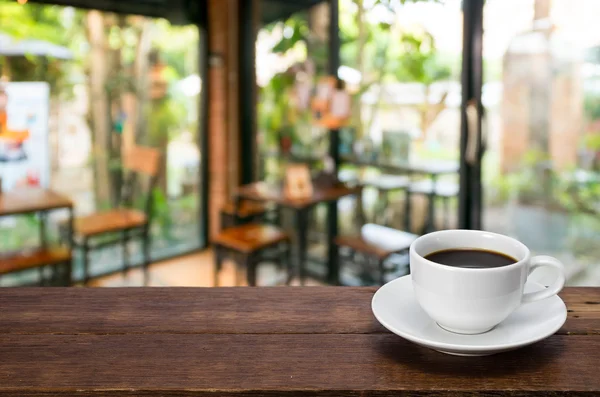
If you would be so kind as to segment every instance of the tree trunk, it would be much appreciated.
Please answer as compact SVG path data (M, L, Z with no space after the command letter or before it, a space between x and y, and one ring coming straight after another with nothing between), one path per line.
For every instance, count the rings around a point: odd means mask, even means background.
M382 62L381 66L378 70L378 74L377 79L375 84L378 88L378 93L377 98L373 106L367 127L367 131L370 131L376 119L383 97L384 90L383 89L385 75L387 68L387 64L389 60L389 49L391 46L391 41L393 40L396 30L395 31L396 24L395 22L390 26L389 33L388 42L386 46L381 50Z
M421 126L422 134L420 140L425 141L427 137L427 133L431 125L435 120L440 113L445 109L445 101L447 97L448 93L446 92L443 94L438 102L432 105L429 102L430 89L430 85L426 83L425 88L425 99L423 104L421 105L420 110Z
M130 118L133 135L126 138L125 149L139 142L147 130L146 117L144 117L145 109L148 103L148 89L149 83L148 79L150 67L149 60L149 56L151 48L151 33L152 21L144 17L139 29L138 43L134 65L135 96L133 107L134 111Z
M123 110L123 95L126 90L124 83L127 75L123 65L122 56L123 42L118 47L110 50L110 66L109 74L107 79L109 107L109 116L108 120L110 137L109 139L110 145L106 150L109 155L109 164L122 164L121 159L122 134L117 133L115 126L115 121L119 119ZM115 207L119 205L123 180L123 173L121 167L109 167L110 183L111 206ZM123 32L127 25L126 15L116 15L109 17L105 17L105 31L109 32L112 26L118 26L121 34L121 40L123 40Z
M87 13L87 32L91 49L89 61L90 110L92 129L92 135L93 149L92 153L95 182L95 203L97 208L107 207L110 202L110 193L109 189L110 183L108 154L106 150L110 145L110 127L109 122L110 112L107 92L105 86L108 72L107 63L107 45L105 31L104 16L100 11L92 10Z

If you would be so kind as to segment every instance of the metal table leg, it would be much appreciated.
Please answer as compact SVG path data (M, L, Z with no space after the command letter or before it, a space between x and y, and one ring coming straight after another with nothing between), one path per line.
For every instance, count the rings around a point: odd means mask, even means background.
M123 230L122 233L121 240L122 248L123 270L122 268L123 277L126 278L129 268L129 252L128 248L129 238L129 231L127 230Z
M213 286L218 288L219 284L219 274L222 268L223 260L223 250L219 245L215 245L214 247L214 251L215 259L214 257L213 279Z
M248 286L255 287L256 285L256 278L258 258L255 257L255 254L248 254L242 258L242 266L246 271L246 277Z
M89 243L88 238L84 236L83 239L82 243L83 267L84 274L83 281L84 285L88 285L90 279L89 268L90 254L89 256L90 247Z
M69 249L71 253L71 260L65 264L66 269L65 270L65 282L67 286L71 286L73 279L73 260L74 238L74 208L70 206L69 210L68 231L67 242Z
M340 285L339 276L339 262L338 255L339 257L338 247L336 246L334 241L338 233L338 213L337 200L328 203L328 222L327 239L328 246L327 269L328 269L327 278L328 283L332 285Z
M284 254L285 259L286 263L287 274L285 284L289 286L291 282L293 277L294 271L293 272L292 253L292 247L291 242L288 241L286 244Z
M308 208L296 209L297 244L298 256L298 269L300 280L301 285L305 285L306 273L307 242L308 224Z
M46 212L41 212L39 213L40 223L40 227L39 231L40 235L40 246L45 249L47 246L46 226L47 214Z
M430 175L432 183L432 189L428 196L428 205L427 220L424 229L424 233L427 233L435 231L435 200L437 188L437 175L432 174Z
M46 223L46 212L41 212L38 214L40 223L39 226L39 232L40 246L43 250L47 248ZM39 286L48 286L50 281L46 276L46 265L38 267L38 272L40 280ZM54 269L50 269L52 275Z
M412 209L411 204L411 198L410 187L406 189L405 198L405 212L404 227L405 231L410 232L411 232L411 213Z

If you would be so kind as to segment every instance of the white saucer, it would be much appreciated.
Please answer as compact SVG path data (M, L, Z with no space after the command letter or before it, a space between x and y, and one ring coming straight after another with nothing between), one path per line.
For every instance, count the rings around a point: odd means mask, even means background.
M372 301L372 309L376 318L385 328L402 337L417 344L448 354L470 356L478 356L489 355L519 348L540 341L555 333L565 323L567 316L567 309L560 297L556 296L521 306L505 320L489 332L476 335L464 335L452 333L441 328L423 311L414 296L411 277L409 275L394 280L381 287L374 295ZM534 282L526 282L525 292L537 291L545 287Z

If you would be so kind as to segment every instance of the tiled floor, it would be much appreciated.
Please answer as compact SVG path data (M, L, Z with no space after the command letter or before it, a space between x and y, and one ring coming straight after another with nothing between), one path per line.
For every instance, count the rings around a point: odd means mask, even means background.
M150 265L150 286L197 287L213 287L213 254L212 249L207 249L202 252ZM119 274L98 279L89 284L93 287L108 287L141 286L143 281L143 275L140 269L133 269L124 277ZM258 269L258 285L279 285L283 279L285 275L272 264L266 263L260 265ZM235 286L235 267L233 262L226 261L219 277L219 286ZM245 275L239 274L240 285L245 285ZM322 285L313 280L308 280L306 285ZM299 285L298 280L293 280L291 285Z

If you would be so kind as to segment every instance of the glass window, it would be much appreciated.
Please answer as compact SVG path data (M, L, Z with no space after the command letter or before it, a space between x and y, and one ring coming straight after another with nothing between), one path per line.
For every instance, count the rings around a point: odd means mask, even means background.
M600 206L600 138L600 84L600 36L595 17L600 11L600 3L593 0L527 0L488 0L484 9L484 60L486 69L484 78L483 97L487 122L487 149L483 166L483 182L485 190L484 225L486 229L514 236L530 247L535 254L548 254L557 257L565 264L569 285L598 285L600 281ZM552 280L552 274L538 274L543 282Z
M10 111L26 87L18 85L24 82L40 82L48 87L48 124L42 130L48 158L34 167L26 161L12 160L0 163L0 173L5 190L20 185L42 185L70 197L75 203L77 217L122 206L120 194L124 185L123 158L132 144L155 148L163 154L160 175L152 192L145 186L136 187L134 205L141 209L143 200L148 194L153 196L151 257L156 260L198 249L204 244L204 236L200 235L201 181L200 169L202 150L199 143L201 77L199 73L199 30L195 25L176 26L163 19L29 3L24 5L2 0L0 7L0 73L15 99L9 99L8 126L21 126L17 110ZM0 220L0 252L37 245L38 218L33 215ZM93 250L90 273L95 276L121 270L121 247L117 246ZM138 242L130 243L132 262L140 262L141 255ZM64 214L56 213L50 227L55 238ZM75 279L81 276L81 258L76 257ZM31 159L40 156L38 152L25 153ZM9 44L14 51L2 54ZM25 150L35 150L26 143ZM3 144L0 149L6 151L9 147Z

